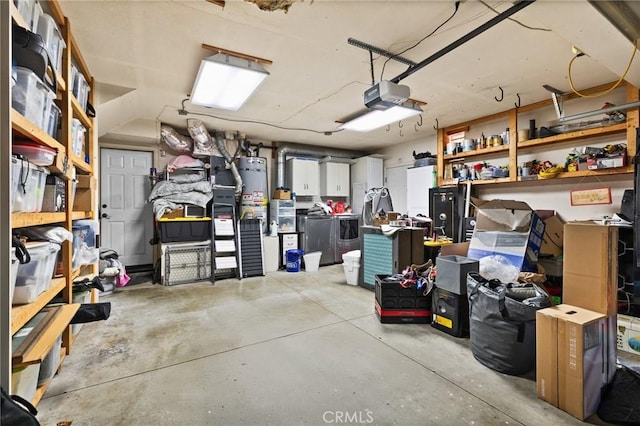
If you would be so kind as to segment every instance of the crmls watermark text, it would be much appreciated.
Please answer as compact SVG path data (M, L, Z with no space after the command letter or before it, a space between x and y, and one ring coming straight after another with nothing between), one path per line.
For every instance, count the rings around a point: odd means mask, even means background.
M368 424L373 423L374 419L372 410L351 411L344 411L338 410L332 411L332 410L324 412L322 417L324 422L328 424Z

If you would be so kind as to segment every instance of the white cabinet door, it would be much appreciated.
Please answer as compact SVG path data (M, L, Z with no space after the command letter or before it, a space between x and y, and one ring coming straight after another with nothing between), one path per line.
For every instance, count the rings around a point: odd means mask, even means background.
M435 166L420 167L407 169L407 209L409 217L414 217L420 214L425 216L429 216L429 188L436 187L435 170Z
M319 195L320 186L319 181L319 167L317 159L294 158L287 160L287 172L286 176L287 180L287 185L296 195L307 196L314 196Z
M321 164L320 165L321 187L321 196L340 196L347 197L349 196L350 164L326 162Z

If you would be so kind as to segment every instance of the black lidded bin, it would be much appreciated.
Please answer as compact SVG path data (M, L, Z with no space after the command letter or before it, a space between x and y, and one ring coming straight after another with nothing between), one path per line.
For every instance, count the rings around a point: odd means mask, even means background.
M158 222L160 240L162 243L181 242L193 242L210 240L211 235L211 218L180 218L170 219L160 218Z
M415 284L405 288L401 284L401 280L395 279L390 275L375 275L375 311L381 323L414 323L427 324L431 322L432 315L431 308L431 294L423 295L424 288L418 290Z
M435 328L440 330L455 337L469 337L469 309L468 300L466 295L458 295L443 289L435 287L433 293L432 303L433 319L431 325Z

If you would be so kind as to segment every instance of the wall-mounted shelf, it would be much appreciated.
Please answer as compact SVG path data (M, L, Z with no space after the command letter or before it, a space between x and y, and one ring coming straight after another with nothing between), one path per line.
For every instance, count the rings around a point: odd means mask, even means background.
M518 182L543 181L550 181L560 179L583 178L587 176L606 176L627 175L634 172L632 165L617 168L564 172L551 179L520 178L517 174L518 155L533 148L557 146L575 146L586 140L606 136L618 135L626 139L627 149L627 159L633 158L636 154L635 137L635 130L640 124L640 108L627 109L626 114L626 121L612 125L573 131L546 137L516 142L518 114L525 112L529 113L537 109L551 106L551 99L516 108L448 127L439 129L437 142L438 158L437 166L438 170L438 186L444 186L467 182L456 179L451 179L451 174L446 169L451 170L452 164L470 159L477 160L488 157L504 156L508 163L509 177L470 181L474 185L501 184ZM509 127L509 144L462 152L451 155L444 155L447 135L452 134L461 129L468 130L470 126L485 124L497 120L504 120L505 127ZM630 103L640 101L640 93L637 87L625 82L626 90L626 102ZM600 92L609 87L613 83L584 90L587 94ZM577 95L566 95L566 99L578 99Z

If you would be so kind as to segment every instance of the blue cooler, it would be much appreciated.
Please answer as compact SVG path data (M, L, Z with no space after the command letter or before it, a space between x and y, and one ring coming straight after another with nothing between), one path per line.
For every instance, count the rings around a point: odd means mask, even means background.
M286 251L286 268L287 272L299 272L301 267L301 260L305 250L297 249L291 249Z

